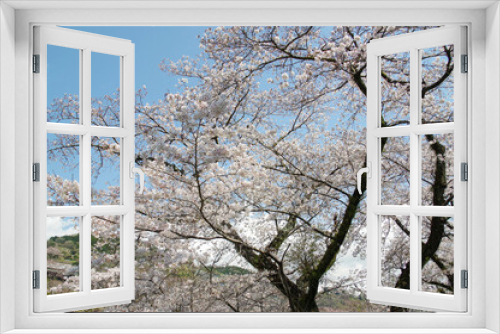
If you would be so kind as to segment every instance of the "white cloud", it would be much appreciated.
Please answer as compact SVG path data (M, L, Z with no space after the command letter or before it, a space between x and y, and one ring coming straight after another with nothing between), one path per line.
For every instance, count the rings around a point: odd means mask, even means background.
M47 217L46 226L46 238L48 239L52 237L57 236L73 235L79 233L79 223L77 218L72 217Z
M351 250L347 254L339 258L333 270L328 273L331 278L336 277L340 277L349 276L355 270L361 270L366 268L366 261L362 259L358 256L353 256Z

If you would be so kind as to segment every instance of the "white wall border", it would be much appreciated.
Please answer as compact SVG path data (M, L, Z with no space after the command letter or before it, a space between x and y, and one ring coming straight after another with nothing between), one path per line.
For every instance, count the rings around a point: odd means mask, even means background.
M141 327L140 321L148 321L151 327L159 329L169 327L170 331L146 330L150 333L171 332L197 333L209 328L235 328L231 332L282 332L277 328L284 327L304 328L300 332L350 333L361 332L455 333L490 332L482 330L459 330L460 327L484 328L486 324L497 333L498 313L485 312L485 300L489 310L499 310L498 288L494 289L492 283L498 284L498 277L486 280L482 277L474 276L474 272L485 272L485 247L494 247L494 241L499 242L498 228L489 228L489 224L498 224L498 219L488 219L487 231L494 232L486 246L484 242L486 217L499 218L489 211L485 216L485 190L495 191L491 200L500 197L498 187L485 182L485 146L499 150L499 138L484 137L486 125L492 123L491 113L498 113L498 100L496 109L485 109L485 103L498 98L498 67L485 71L484 36L492 48L498 47L498 31L485 30L485 10L415 10L409 11L387 10L289 10L283 9L263 10L180 9L176 10L16 10L16 114L15 139L16 147L15 165L16 261L16 297L14 301L9 292L12 288L3 285L3 277L0 285L2 300L0 307L1 316L8 320L12 313L2 305L15 306L15 333L35 333L70 332L69 330L27 331L19 328L68 328L72 324L77 327L108 328L108 333L125 333L125 329ZM472 23L471 33L474 44L471 67L473 72L472 85L474 92L471 102L473 113L470 117L469 130L474 136L471 164L471 177L474 181L470 194L473 202L472 217L474 229L470 231L474 240L474 248L469 249L474 259L470 264L472 289L468 289L473 311L466 315L444 314L426 316L394 314L342 314L338 315L320 314L314 315L294 314L272 315L190 315L152 315L134 314L116 315L82 314L77 316L55 314L47 315L31 314L30 272L31 264L26 260L30 250L31 239L26 238L30 230L30 199L31 127L30 122L31 108L29 100L30 92L30 23L86 24L129 25L151 25L168 23L172 25L233 24L321 24L401 24L416 20L415 24L452 23ZM413 327L428 328L445 326L456 328L448 331L427 329L411 330L396 329L410 321ZM12 253L3 252L5 236L2 232L2 247L0 251L0 265L12 263ZM490 273L498 273L500 262L498 253L489 256ZM491 15L498 10L490 6L488 10L489 27L498 27L498 14ZM2 219L0 228L7 231L13 222ZM488 61L499 62L498 54L488 53ZM0 86L0 96L3 102L8 88ZM74 330L75 333L96 333L101 331L85 330ZM0 137L0 149L11 144ZM336 330L332 328L352 328L353 324L361 330ZM485 298L485 282L489 293L492 287L493 295ZM7 115L3 107L0 115L12 120L12 114ZM0 208L5 208L6 201L0 196ZM181 330L187 324L196 329L185 331ZM262 329L258 330L235 330L242 327ZM324 330L308 330L311 326L313 320L315 327ZM497 175L499 171L497 164L492 167ZM368 330L375 327L395 329ZM489 127L498 129L498 121ZM14 79L9 76L5 78L2 71L3 80ZM488 82L486 88L484 79L487 74ZM229 332L226 330L215 330L211 332ZM114 332L110 328L124 328ZM497 201L494 206L497 211L499 206ZM6 176L2 173L0 180Z
M15 164L15 148L13 144L14 133L15 89L15 12L13 8L0 2L0 223L0 332L14 328L15 280L15 266L13 254L15 247L14 241L15 225L14 195L15 189Z
M487 290L486 297L486 327L500 333L500 285L497 278L500 277L500 245L499 241L500 231L500 192L500 175L499 171L500 161L500 93L500 4L496 3L487 9L486 24L486 57L485 65L488 69L486 79L486 134L485 153L486 157L485 164L485 174L489 176L485 187L486 197L486 216L488 220L486 227L486 248L490 254L496 254L496 257L489 258L485 264L485 273Z
M486 8L496 2L496 0L468 0L464 1L446 0L420 0L416 1L410 0L401 1L385 0L351 0L347 1L343 0L239 0L236 1L232 0L73 0L69 1L51 0L2 0L14 8L19 9L133 9L141 8L146 9L249 9L267 10L265 9L309 9L313 8L324 9L420 9L424 8L431 9L473 9Z

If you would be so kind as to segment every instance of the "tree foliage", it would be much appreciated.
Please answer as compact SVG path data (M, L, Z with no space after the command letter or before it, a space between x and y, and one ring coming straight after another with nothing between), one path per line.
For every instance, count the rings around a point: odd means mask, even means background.
M371 40L426 29L415 27L226 27L208 28L200 39L201 54L195 58L186 56L178 61L165 60L159 65L162 71L180 78L177 92L167 92L162 100L149 105L145 86L136 93L136 161L148 175L145 194L136 196L136 299L129 305L108 308L104 311L192 311L266 312L279 311L311 312L329 309L317 305L323 294L347 293L366 305L358 310L386 310L367 303L365 296L365 268L340 275L343 257L350 256L363 263L366 251L365 178L360 193L356 190L356 172L366 164L366 46ZM453 121L452 81L453 73L453 46L444 46L423 52L422 101L422 123ZM427 291L453 293L453 224L451 218L429 217L423 220L423 285ZM422 137L422 200L429 205L453 205L453 138L448 135L427 135ZM409 62L407 54L382 57L382 126L408 125L409 103ZM383 285L409 289L409 229L406 217L386 217L380 220L383 225ZM385 204L406 204L409 198L409 141L403 137L381 140L382 200ZM49 175L49 202L78 203L78 183ZM117 122L119 93L93 102L93 112L101 125ZM66 96L55 101L49 110L49 121L74 117L78 98ZM58 136L48 159L69 163L76 147L75 138ZM119 151L119 143L102 139L91 144L99 159L93 168L97 170ZM96 201L103 204L115 203L119 192L113 187L93 192ZM97 229L104 240L115 243L112 228ZM110 220L98 219L96 224L111 224ZM101 245L101 257L110 255Z

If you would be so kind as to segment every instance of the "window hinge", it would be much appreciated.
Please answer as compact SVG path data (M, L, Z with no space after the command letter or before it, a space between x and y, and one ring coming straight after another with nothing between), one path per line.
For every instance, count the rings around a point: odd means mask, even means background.
M33 283L32 285L33 289L40 289L40 271L38 270L34 270L33 273Z
M33 175L32 177L33 181L38 182L40 181L40 163L34 163L33 165L33 169L32 171Z
M461 73L468 73L468 55L463 54L462 56L461 54Z
M461 163L461 181L468 181L468 164L466 163Z
M40 55L36 54L34 54L33 57L33 73L40 73Z
M468 271L466 270L461 270L461 288L463 289L467 289L468 287Z

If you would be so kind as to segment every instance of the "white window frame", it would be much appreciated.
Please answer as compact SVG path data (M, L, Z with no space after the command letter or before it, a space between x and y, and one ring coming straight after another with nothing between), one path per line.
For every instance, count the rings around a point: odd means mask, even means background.
M425 310L442 310L463 312L467 309L466 300L468 290L461 288L461 270L467 270L467 237L467 182L461 180L461 163L467 163L467 76L470 74L461 72L461 55L467 55L466 27L457 25L383 38L373 41L367 45L367 165L371 168L367 182L367 298L372 302L393 306L412 307ZM421 107L422 49L443 46L454 45L454 70L453 79L454 122L445 123L421 124ZM422 276L421 221L423 216L454 217L453 265L454 269L454 293L450 295L421 291ZM425 134L453 134L454 178L454 205L444 207L421 205L422 182L421 169L422 159L421 155L422 145L420 137ZM410 72L409 125L386 127L381 127L381 56L400 54L408 51ZM407 216L409 220L410 266L410 286L408 290L381 286L382 269L381 230L382 217L391 215ZM410 182L409 193L410 201L409 205L384 205L381 201L382 188L381 179L381 138L403 137L409 137L409 170Z
M139 333L152 329L161 329L172 334L188 328L193 332L243 332L253 328L252 332L341 333L350 328L349 333L414 333L417 327L421 333L500 333L500 287L499 230L500 210L500 137L498 133L500 100L500 15L497 1L430 2L338 1L327 2L305 1L283 2L279 1L224 3L214 1L202 2L178 2L92 1L64 2L11 0L0 3L0 186L0 295L0 332L35 333L49 332L76 333L76 328L89 329L88 333L120 332ZM404 314L136 314L33 314L31 282L32 255L32 184L30 180L32 149L32 85L31 64L32 28L35 24L82 25L289 25L391 25L404 24L423 25L446 24L464 24L469 27L470 57L468 134L470 158L469 217L469 267L468 313ZM485 72L485 61L489 68ZM15 80L15 91L11 85ZM16 140L12 146L12 135ZM14 199L11 189L15 189Z
M39 181L33 184L34 216L33 222L34 234L34 270L39 270L39 289L34 290L34 312L72 311L128 303L135 298L135 252L134 245L135 197L134 174L132 170L135 165L135 116L134 45L131 41L57 27L37 26L34 29L34 53L39 56L39 73L33 76L34 90L33 104L34 108L34 162L39 163ZM47 295L47 256L46 225L47 217L79 217L80 252L79 261L80 291L70 293ZM47 45L53 45L78 50L80 62L79 93L80 100L79 113L79 124L71 124L47 122ZM79 155L78 160L79 170L80 206L47 206L47 134L79 135ZM92 217L96 216L119 215L120 219L120 257L119 264L120 272L119 287L92 290L91 284L92 280L91 263L92 256L91 243ZM119 87L121 95L120 102L120 125L116 127L96 126L91 124L91 95L92 87L91 72L93 52L116 56L120 62ZM92 172L91 167L92 159L91 144L93 136L120 138L119 177L120 203L115 205L91 205Z

